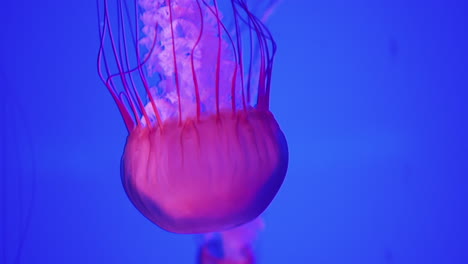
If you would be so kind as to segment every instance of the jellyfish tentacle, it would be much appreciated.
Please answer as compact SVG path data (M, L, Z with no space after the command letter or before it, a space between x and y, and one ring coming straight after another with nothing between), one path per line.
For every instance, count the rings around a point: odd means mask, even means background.
M148 82L142 70L143 66L146 64L153 53L156 45L156 41L158 22L155 23L155 37L152 44L149 52L143 62L141 62L140 55L140 46L138 42L139 38L139 19L135 19L135 33L131 35L134 36L133 42L135 47L137 58L136 56L137 62L137 67L139 75L143 84L144 89L148 96L154 114L156 118L158 127L162 130L162 120L156 103L149 88ZM152 126L152 122L150 122L147 115L147 111L145 107L140 105L147 121L147 126ZM137 1L134 1L134 7L135 15L134 13L135 18L138 18L138 10ZM125 5L127 12L126 12L129 17L128 7L125 1ZM129 28L132 29L130 20L132 19L128 18L129 24Z
M179 125L183 124L182 123L182 104L180 92L180 88L178 72L178 68L176 54L176 50L174 32L174 27L173 12L171 4L171 0L167 0L168 7L169 11L170 28L172 40L172 52L174 68L175 79L175 83L176 87L178 100L179 120Z
M119 16L119 24L118 28L119 36L121 40L119 38L119 46L122 41L123 48L119 48L120 61L123 61L126 68L124 75L128 75L129 81L130 79L130 84L126 84L131 86L131 100L136 100L141 113L149 126L151 123L140 96L136 88L136 86L130 70L130 65L128 53L126 33L125 28L123 14L124 12L121 0L119 0L118 10ZM141 125L141 122L139 118L137 118L138 125Z
M243 56L243 52L241 42L242 44L242 37L238 20L238 12L236 6L233 1L232 3L231 1L231 5L233 9L234 22L236 39L237 52L237 56L236 60L237 62L236 66L238 65L240 69L239 68L240 74L240 81L241 89L242 105L244 110L246 110L246 106L244 81L244 75Z
M141 69L147 62L150 57L151 53L150 52L141 63L138 58L139 65L132 69L123 72L129 75L134 72L138 70L140 72L141 76L145 89L149 96L156 115L157 120L159 125L162 123L161 118L157 109L154 101L150 92L145 78L141 70ZM120 76L119 72L114 74L110 75L107 79L105 83L108 88L113 96L115 93L115 89L113 85L112 86L113 79ZM129 115L124 116L125 123L133 123L133 121ZM122 102L122 98L123 97L119 96L116 102L123 107L125 107ZM127 93L125 93L125 97L130 105L130 100ZM152 52L153 47L156 43L156 38L151 49ZM140 107L143 107L143 109L146 113L142 104L139 104ZM137 93L136 89L134 93ZM133 130L129 128L130 131Z
M251 84L253 73L252 75L253 67L253 62L254 58L253 49L254 44L253 43L253 34L252 30L251 25L252 22L249 19L247 23L249 30L249 43L250 47L249 58L249 66L247 84L247 92L246 90L247 98L247 104L250 105L251 103Z
M117 46L116 48L115 38L114 38L110 19L108 13L108 9L107 0L105 0L105 13L104 18L107 25L107 30L109 37L112 49L115 59L117 68L118 68L124 90L127 96L130 107L132 110L134 116L134 120L136 120L138 126L140 126L141 122L139 117L139 113L137 109L136 108L134 100L132 100L132 96L130 90L128 86L127 79L125 76L125 71L123 71L123 68L120 60L119 59L119 54Z
M196 109L197 113L196 114L198 122L200 120L201 108L200 92L199 89L196 70L195 71L194 56L195 50L199 44L201 40L203 33L204 24L202 8L201 7L199 0L196 0L197 5L198 7L200 18L200 32L196 41L192 48L191 55L192 79L193 78L195 92L196 98Z
M238 57L235 55L237 52L236 46L231 35L226 27L222 21L220 16L220 12L216 0L214 3L215 10L204 0L203 1L209 11L214 15L216 19L216 23L218 38L218 47L216 67L215 69L216 73L215 83L216 97L216 112L219 116L220 94L220 80L221 58L226 59L221 55L222 39L221 27L226 36L229 40L232 50L231 50L234 55L234 68L232 72L231 83L231 108L234 115L236 111L236 95L235 91L237 82L237 75L239 63Z
M105 78L102 72L102 68L103 66L101 62L104 61L104 67L109 77L110 73L109 68L104 51L104 46L106 33L108 29L107 28L107 11L108 10L104 9L104 21L102 27L103 28L99 27L100 41L100 46L98 52L97 60L98 70L98 74L100 78L105 85L111 95L119 110L123 118L125 124L128 131L132 131L135 125L133 119L130 114L127 108L120 100L118 94L113 85L110 85L111 79ZM98 17L100 21L100 8L99 1L97 1ZM105 5L107 4L105 1Z
M222 42L221 31L221 23L220 21L218 12L219 12L216 0L214 0L215 14L217 22L217 24L218 42L217 54L216 71L215 83L216 89L216 113L219 118L219 99L220 87L219 89L220 81L220 74L221 54L221 46Z

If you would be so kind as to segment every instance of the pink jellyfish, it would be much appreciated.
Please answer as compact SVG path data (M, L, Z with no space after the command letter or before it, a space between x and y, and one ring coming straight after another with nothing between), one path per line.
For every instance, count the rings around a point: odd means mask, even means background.
M113 5L105 0L103 4L99 5L101 44L98 57L99 74L116 103L129 132L122 160L121 178L128 197L138 210L153 223L168 231L178 233L204 233L224 230L239 226L255 219L265 210L277 193L285 177L288 161L288 151L285 137L269 108L271 74L276 47L270 32L249 8L246 0L219 1L215 0L158 0L112 1ZM264 3L259 2L254 9L259 11Z

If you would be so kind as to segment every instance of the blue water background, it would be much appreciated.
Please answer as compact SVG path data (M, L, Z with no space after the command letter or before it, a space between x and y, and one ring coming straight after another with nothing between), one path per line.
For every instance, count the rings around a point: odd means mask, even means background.
M459 0L421 1L338 1L285 0L271 19L269 26L277 41L278 49L273 77L271 107L289 141L290 165L284 185L265 214L266 227L257 246L259 264L346 264L468 264L468 107L468 2ZM96 73L98 40L95 1L2 1L0 12L0 69L4 75L0 85L2 100L14 105L0 121L2 137L8 140L1 148L6 180L1 190L8 190L6 222L2 222L7 234L0 237L0 263L12 264L19 244L23 241L20 263L154 263L195 263L196 245L194 237L167 233L146 220L129 202L120 183L119 167L126 131L114 103ZM21 240L18 235L24 228L26 207L33 205L28 232Z

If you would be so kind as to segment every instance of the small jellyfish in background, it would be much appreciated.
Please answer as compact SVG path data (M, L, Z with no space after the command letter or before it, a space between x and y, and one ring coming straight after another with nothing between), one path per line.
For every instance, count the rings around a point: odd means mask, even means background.
M31 128L23 110L19 96L15 94L16 90L10 86L8 80L0 68L0 82L5 91L0 98L0 117L4 125L0 132L0 263L4 264L23 263L26 245L30 231L30 227L33 216L33 208L36 191L36 171L33 145L31 141Z
M129 132L122 159L121 176L124 188L130 200L143 215L160 227L173 233L206 233L227 230L253 221L266 209L277 193L285 178L288 162L287 140L270 110L270 86L276 43L261 20L269 15L274 1L269 2L238 0L165 0L109 1L98 1L101 45L98 56L98 73L115 101Z

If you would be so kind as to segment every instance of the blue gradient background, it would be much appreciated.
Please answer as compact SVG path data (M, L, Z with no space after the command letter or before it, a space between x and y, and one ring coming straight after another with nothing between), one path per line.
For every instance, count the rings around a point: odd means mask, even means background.
M468 161L467 119L468 57L468 3L462 0L430 1L325 1L285 0L269 23L279 47L273 77L272 108L288 139L290 150L290 166L284 186L265 214L266 226L257 247L260 264L289 263L413 264L417 263L468 264ZM95 1L18 1L3 1L0 10L0 69L5 77L0 86L3 98L14 98L29 129L21 122L12 123L10 115L0 123L2 136L10 143L2 146L3 152L16 151L10 158L3 157L0 164L9 168L1 177L7 177L9 221L2 224L9 231L0 240L0 247L6 249L6 264L10 264L19 242L17 233L22 229L17 207L28 203L33 175L36 181L31 223L21 254L21 263L195 263L196 243L193 236L174 235L161 230L144 218L129 202L120 183L119 166L126 135L124 125L112 100L96 74L96 58L98 41ZM26 149L29 141L35 151L33 160ZM17 188L23 190L22 199L17 198Z

